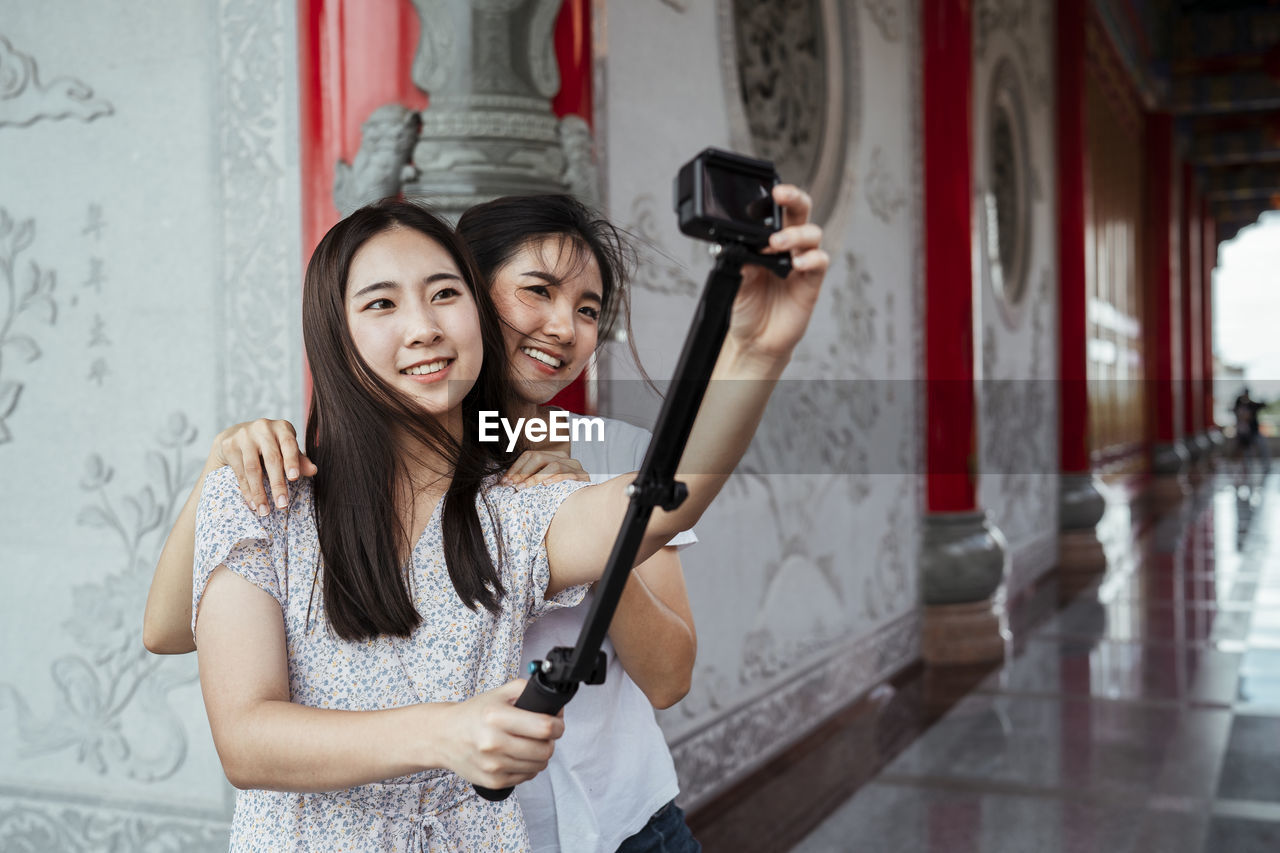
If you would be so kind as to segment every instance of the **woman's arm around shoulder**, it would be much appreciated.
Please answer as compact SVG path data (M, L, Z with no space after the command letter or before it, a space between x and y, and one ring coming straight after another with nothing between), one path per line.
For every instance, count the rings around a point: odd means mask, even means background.
M299 448L293 426L289 422L260 419L228 428L215 437L205 466L165 542L150 587L143 619L143 645L155 654L182 654L196 650L191 630L192 573L195 556L196 513L205 479L210 473L226 465L231 466L243 497L251 510L264 517L272 509L263 488L263 474L267 475L275 507L288 505L288 481L316 474L316 468Z

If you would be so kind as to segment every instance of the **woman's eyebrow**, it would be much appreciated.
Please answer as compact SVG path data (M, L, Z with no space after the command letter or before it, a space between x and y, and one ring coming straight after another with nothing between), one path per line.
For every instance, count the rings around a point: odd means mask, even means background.
M524 276L533 277L541 280L552 286L560 286L562 283L561 279L552 273L542 270L528 270L521 274Z
M371 293L382 290L397 290L400 286L396 281L386 280L370 284L362 288L352 295L351 299L359 299ZM449 280L462 281L461 276L453 272L442 271L428 276L422 281L426 284L433 284L443 280Z
M359 299L370 293L382 290L395 290L400 287L396 282L390 281L380 281L368 285L360 289L352 295L351 299Z
M428 276L424 281L428 284L432 284L444 280L451 280L462 281L462 277L457 273L442 271Z
M521 274L524 276L533 277L542 280L549 286L562 286L562 280L551 273L541 270L529 270ZM597 292L593 290L588 290L583 292L582 297L601 305L602 303L602 296Z

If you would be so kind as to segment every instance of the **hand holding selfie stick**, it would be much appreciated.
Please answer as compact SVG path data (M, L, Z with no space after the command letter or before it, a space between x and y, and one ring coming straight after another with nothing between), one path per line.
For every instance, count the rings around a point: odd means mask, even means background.
M654 509L675 510L687 496L687 488L674 477L728 329L732 307L742 280L742 267L747 264L762 265L784 279L790 271L790 254L760 254L770 235L781 222L781 215L770 194L778 179L772 164L709 149L681 170L677 183L677 205L683 233L719 241L717 258L703 291L645 457L635 481L628 489L629 505L575 648L554 647L544 660L531 662L529 679L515 707L555 715L571 700L581 683L598 684L603 682L607 663L601 648ZM492 789L476 785L476 790L485 800L505 800L514 788ZM751 216L766 198L767 214ZM692 188L692 196L686 197L682 190Z

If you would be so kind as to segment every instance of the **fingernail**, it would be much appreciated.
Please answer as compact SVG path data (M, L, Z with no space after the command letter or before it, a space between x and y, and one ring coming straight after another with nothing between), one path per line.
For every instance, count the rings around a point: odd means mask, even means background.
M287 495L283 494L277 494L275 501L277 507L282 509L287 507L288 503Z
M270 507L265 503L258 506L257 513L259 517L264 517L268 515L270 511Z
M300 471L296 468L289 468L286 473L288 478L292 480L298 478Z

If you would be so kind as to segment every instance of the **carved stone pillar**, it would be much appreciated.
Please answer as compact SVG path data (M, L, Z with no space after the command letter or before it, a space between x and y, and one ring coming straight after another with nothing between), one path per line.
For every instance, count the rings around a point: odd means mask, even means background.
M552 33L562 0L413 0L421 22L421 34L412 74L415 84L430 96L429 107L420 113L420 128L403 185L405 195L425 197L441 212L455 217L472 205L504 194L573 192L591 201L596 194L590 160L590 135L586 123L575 115L557 120L549 103L561 86Z

